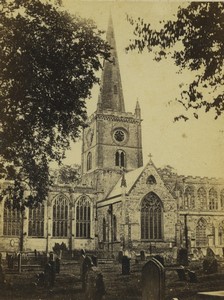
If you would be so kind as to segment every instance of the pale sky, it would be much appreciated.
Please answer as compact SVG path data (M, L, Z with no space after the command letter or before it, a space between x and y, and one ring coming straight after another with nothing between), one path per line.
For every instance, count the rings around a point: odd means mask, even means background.
M165 2L161 1L155 2L139 2L118 1L104 2L64 0L64 4L67 10L72 14L76 13L84 17L92 18L100 28L106 31L110 9L113 19L116 43L121 75L126 112L134 112L137 98L142 112L142 129L143 151L144 165L149 160L148 155L150 152L153 156L152 160L157 167L162 167L166 165L170 165L181 175L186 175L216 177L224 177L224 116L215 121L213 113L209 114L201 113L198 121L192 117L189 121L173 122L174 117L185 112L183 107L174 100L180 95L179 84L189 82L192 77L192 73L186 71L184 74L177 74L179 69L175 66L173 61L168 59L158 63L153 60L153 55L146 53L142 54L134 53L125 53L125 48L132 37L132 29L125 16L126 12L134 17L142 17L153 26L158 26L160 20L173 18L178 6L181 5L186 5L186 2ZM81 163L81 141L72 145L71 151L66 151L66 158L64 164ZM99 87L94 87L92 94L92 99L87 101L88 114L95 112L98 97Z

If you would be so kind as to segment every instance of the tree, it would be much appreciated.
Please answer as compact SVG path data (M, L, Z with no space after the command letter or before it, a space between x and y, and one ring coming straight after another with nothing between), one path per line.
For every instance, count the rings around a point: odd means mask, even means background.
M185 84L180 86L182 89L179 102L183 104L186 110L193 109L194 118L198 118L197 109L204 108L206 112L214 110L216 119L224 112L224 95L223 91L224 77L224 2L193 2L184 8L179 7L175 21L161 21L162 26L160 30L153 30L150 25L140 18L136 20L127 15L127 19L134 28L135 39L130 40L130 44L126 49L127 51L137 49L140 53L146 48L149 52L154 51L155 55L155 60L159 61L163 58L172 57L176 65L180 68L180 72L184 69L188 69L194 73L194 80L186 86ZM188 118L184 115L175 118L175 120L182 118L186 121Z
M59 169L55 170L54 171L52 175L53 175L55 183L64 184L77 184L79 181L81 177L81 166L79 165L76 164L72 165L62 165Z
M93 21L70 15L63 10L59 1L27 0L1 0L2 8L0 12L0 61L1 65L0 76L0 175L2 179L10 179L11 183L2 193L9 201L13 200L13 208L24 210L25 206L37 205L46 198L50 182L49 169L49 163L54 160L60 163L64 156L65 150L69 148L70 140L75 141L85 123L86 117L85 100L90 97L93 85L99 82L96 72L101 68L101 59L108 59L110 47L101 37L102 32L97 29Z

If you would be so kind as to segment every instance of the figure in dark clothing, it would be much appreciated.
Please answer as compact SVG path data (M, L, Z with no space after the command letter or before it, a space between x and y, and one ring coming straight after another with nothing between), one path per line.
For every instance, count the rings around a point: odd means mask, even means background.
M87 256L86 256L83 261L82 266L82 274L81 278L82 282L82 290L85 291L86 289L87 276L88 272L93 265L93 263L91 257Z

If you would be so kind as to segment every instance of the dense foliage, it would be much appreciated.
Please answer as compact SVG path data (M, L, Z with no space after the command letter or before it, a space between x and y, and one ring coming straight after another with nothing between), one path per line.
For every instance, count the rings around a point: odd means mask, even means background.
M49 170L49 162L54 161L61 162L70 140L75 141L80 134L81 127L85 126L86 114L85 100L89 97L91 89L99 80L95 72L101 68L101 58L109 58L109 47L101 37L102 32L97 29L93 21L70 15L62 9L59 1L26 0L1 0L2 7L0 13L0 127L0 175L2 179L10 179L11 183L2 194L13 200L14 207L21 208L41 202L46 197L50 183Z
M155 52L155 60L159 61L163 58L172 57L176 65L180 67L180 72L184 69L188 69L192 72L193 80L189 85L183 84L179 87L182 89L180 99L176 99L183 104L186 110L193 109L195 118L198 118L197 109L204 108L206 112L214 110L216 118L222 114L224 110L224 92L223 88L224 80L224 2L193 2L184 8L179 7L175 20L161 21L161 26L160 30L156 30L152 29L150 24L146 23L143 19L139 18L136 20L129 16L127 18L129 22L134 28L135 39L130 40L130 44L127 48L127 51L136 49L141 53L144 49ZM175 119L183 118L188 119L183 115Z

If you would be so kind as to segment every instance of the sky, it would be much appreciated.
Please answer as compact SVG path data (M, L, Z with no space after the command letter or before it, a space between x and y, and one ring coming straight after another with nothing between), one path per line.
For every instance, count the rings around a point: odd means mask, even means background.
M216 177L224 178L224 116L214 121L214 114L200 112L198 121L192 117L189 121L173 122L174 117L185 112L183 106L174 100L180 95L179 84L191 82L193 74L186 70L182 74L178 73L179 69L174 64L174 60L168 59L159 62L153 61L153 55L147 52L142 54L135 52L126 53L125 48L132 37L132 27L126 20L126 13L136 18L140 16L150 23L154 28L158 28L160 20L173 19L179 5L187 5L187 2L171 2L159 1L155 2L145 1L108 1L104 2L98 1L86 1L64 0L64 6L70 13L93 19L100 29L106 30L110 11L112 15L123 89L126 112L134 112L136 101L139 101L142 113L142 129L143 155L144 165L149 161L148 153L152 153L152 159L156 167L171 166L181 175ZM71 150L66 152L66 159L62 162L66 164L81 163L81 140L71 145ZM89 116L95 111L100 87L96 86L92 92L92 98L86 102Z

